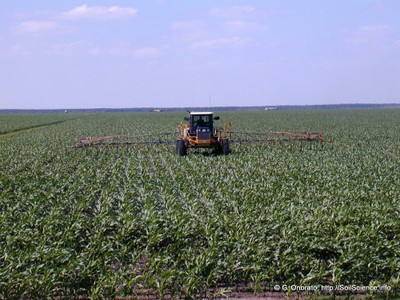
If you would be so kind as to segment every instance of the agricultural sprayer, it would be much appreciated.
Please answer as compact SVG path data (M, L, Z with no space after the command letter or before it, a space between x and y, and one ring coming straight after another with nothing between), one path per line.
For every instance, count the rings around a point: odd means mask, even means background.
M222 127L215 124L220 118L211 112L189 112L189 117L185 117L183 122L181 122L175 132L166 132L154 134L132 135L122 135L94 136L78 138L73 147L79 148L86 147L99 147L116 146L139 145L176 144L176 151L181 156L185 156L188 149L195 148L205 148L212 149L216 153L227 155L230 153L230 143L249 143L272 142L297 142L301 141L318 142L323 142L323 133L319 132L299 132L277 131L267 131L263 132L257 131L233 131L231 122L225 122Z

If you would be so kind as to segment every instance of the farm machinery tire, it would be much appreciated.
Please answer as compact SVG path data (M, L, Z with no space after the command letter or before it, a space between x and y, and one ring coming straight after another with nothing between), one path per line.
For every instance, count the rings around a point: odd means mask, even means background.
M181 156L185 156L187 153L187 148L185 144L184 140L180 139L178 140L177 141L176 145L177 153Z
M224 155L228 155L230 152L230 146L229 139L223 139L222 142L222 152Z

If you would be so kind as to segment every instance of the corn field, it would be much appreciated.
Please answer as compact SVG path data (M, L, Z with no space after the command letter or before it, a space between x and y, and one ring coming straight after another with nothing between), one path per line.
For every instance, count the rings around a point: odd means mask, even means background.
M152 295L156 297L216 297L239 287L246 287L253 292L269 290L275 284L335 284L389 285L393 294L400 283L400 109L372 109L359 110L220 112L221 121L231 121L237 130L324 131L325 143L254 143L232 144L230 156L213 155L204 151L191 151L184 157L177 156L174 145L163 145L69 149L77 137L118 134L140 134L174 131L186 113L132 113L0 115L0 298L78 297L105 298Z

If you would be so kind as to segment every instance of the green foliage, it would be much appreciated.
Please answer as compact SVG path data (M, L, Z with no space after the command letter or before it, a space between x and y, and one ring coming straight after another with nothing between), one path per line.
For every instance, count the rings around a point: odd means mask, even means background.
M27 298L86 295L95 298L140 294L142 290L152 289L161 297L167 293L177 297L205 295L214 287L248 284L259 290L274 283L297 284L368 284L377 282L395 287L399 286L400 264L400 110L379 109L373 110L220 112L221 120L231 120L237 130L258 130L324 131L326 140L323 146L309 143L271 144L234 144L230 156L202 155L202 151L190 151L187 157L178 157L173 146L142 146L107 148L64 149L79 136L98 135L154 133L174 130L184 113L119 113L88 116L16 115L9 117L0 116L0 132L52 123L10 136L0 137L0 298Z

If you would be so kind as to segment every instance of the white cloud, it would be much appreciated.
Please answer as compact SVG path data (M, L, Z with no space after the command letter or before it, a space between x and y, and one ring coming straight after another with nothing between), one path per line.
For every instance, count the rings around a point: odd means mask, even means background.
M192 20L194 21L174 21L171 26L171 29L179 31L193 31L198 30L204 27L205 27L205 23L202 21L196 20Z
M197 20L188 20L186 21L174 21L170 26L171 31L172 29L172 34L168 38L171 43L172 40L179 43L183 42L185 43L206 38L210 34L209 31L210 29L205 21ZM216 30L214 27L214 31Z
M375 25L371 26L364 26L357 29L353 35L353 37L351 41L352 44L359 45L369 43L375 43L383 40L388 38L394 31L394 30L391 26L387 25Z
M159 56L161 53L162 52L160 48L152 47L144 47L146 48L141 48L134 51L134 56L137 58L146 58Z
M53 21L23 21L18 27L17 25L16 31L19 33L36 33L48 31L56 29L59 26L57 22Z
M126 7L112 6L108 7L100 6L93 6L81 5L83 6L76 7L66 12L46 11L39 13L47 18L40 20L26 20L22 22L14 28L16 33L32 33L49 32L66 33L73 31L74 28L65 24L67 20L80 20L84 19L101 21L112 20L119 20L133 17L137 14L138 10L131 7Z
M208 71L215 70L220 68L224 65L222 61L218 60L214 60L216 61L210 61L202 63L199 64L194 66L195 68L199 70Z
M237 21L226 22L226 26L231 29L235 30L248 31L255 31L260 32L265 31L269 28L267 26L263 24L259 24L251 22L242 21L240 20L235 20Z
M351 49L356 51L360 51L364 53L386 54L391 53L395 53L399 51L400 45L400 38L398 32L392 26L388 25L370 25L368 26L363 26L353 31L350 37L346 41L347 46Z
M98 20L102 20L123 19L130 18L136 16L138 10L134 8L130 7L125 7L113 6L109 7L99 6L93 6L91 7L86 5L76 7L67 12L63 13L63 17L66 19L75 20L85 19Z
M59 44L52 45L50 51L54 53L63 53L75 51L90 53L95 50L99 48L97 44L91 42L85 41L74 41L74 42Z
M163 54L164 50L168 48L168 45L163 45L159 47L152 47L134 48L127 44L123 44L111 46L106 46L87 41L75 41L75 42L60 44L53 45L50 50L53 53L77 52L84 53L95 56L103 55L106 56L110 56L131 57L139 59L152 58L159 56Z
M231 37L227 38L220 38L204 40L192 43L189 47L190 50L194 50L209 49L225 47L232 46L240 46L245 44L249 42L250 40L249 38L241 37Z
M210 15L221 17L236 17L250 14L251 13L255 12L255 8L250 6L231 6L233 7L225 8L214 8L209 11Z

